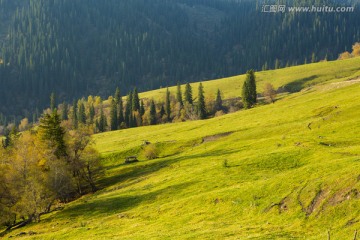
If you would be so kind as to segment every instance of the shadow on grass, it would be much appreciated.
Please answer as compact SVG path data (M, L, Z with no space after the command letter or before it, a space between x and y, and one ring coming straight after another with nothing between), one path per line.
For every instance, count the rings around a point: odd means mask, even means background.
M194 184L194 182L187 182L166 187L162 189L153 191L143 194L123 195L112 197L106 197L95 199L73 206L68 207L56 216L57 219L61 218L65 219L74 218L81 216L85 217L96 216L103 214L118 214L124 212L133 208L141 204L147 203L151 203L155 202L158 198L162 196L167 197L172 196L184 189L185 189Z
M317 75L313 75L313 76L308 77L297 80L289 83L284 86L283 88L287 91L291 93L294 93L299 92L304 88L306 87L306 83L307 83L319 77Z
M168 167L173 164L183 161L207 157L219 157L238 152L238 150L213 150L205 153L182 156L175 157L175 156L153 160L143 161L139 163L135 163L134 165L120 164L115 165L112 167L108 167L108 170L117 168L123 166L125 166L117 172L110 176L105 177L98 181L98 185L99 185L101 189L111 186L118 183L127 182L126 186L122 187L127 187L131 185L139 182L147 176L164 168ZM128 165L130 167L124 167Z

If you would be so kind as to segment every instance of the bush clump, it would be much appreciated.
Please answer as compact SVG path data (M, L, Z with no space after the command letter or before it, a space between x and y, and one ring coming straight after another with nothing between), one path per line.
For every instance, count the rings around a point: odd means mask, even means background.
M150 160L158 158L159 154L159 150L157 149L156 145L152 144L149 144L144 147L143 153L146 159Z

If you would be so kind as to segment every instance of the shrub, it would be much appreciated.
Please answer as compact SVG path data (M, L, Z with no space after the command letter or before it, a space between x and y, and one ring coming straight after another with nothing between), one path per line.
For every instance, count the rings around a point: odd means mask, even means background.
M143 151L145 158L149 160L158 158L159 152L156 146L157 145L151 144L150 144L145 146Z

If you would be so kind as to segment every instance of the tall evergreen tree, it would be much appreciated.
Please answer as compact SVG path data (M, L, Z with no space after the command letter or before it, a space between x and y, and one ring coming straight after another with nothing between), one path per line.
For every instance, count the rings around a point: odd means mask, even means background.
M177 84L177 91L176 98L177 96L177 101L180 105L180 107L183 107L184 104L183 103L182 95L181 86L179 82Z
M198 100L197 104L199 117L201 119L205 119L207 114L206 113L206 107L204 93L203 87L202 83L199 84L198 93Z
M79 105L78 112L78 121L82 124L86 124L86 116L85 107L83 101L79 100L78 105Z
M242 92L242 99L244 106L245 109L250 108L257 102L256 82L255 78L255 74L253 70L249 70L246 75L246 79L243 85Z
M49 143L49 147L54 148L54 153L57 158L65 157L67 156L67 152L66 145L64 139L65 131L61 126L61 122L60 117L57 112L55 108L54 110L51 114L45 113L43 117L40 119L39 132L40 138L44 141L48 142Z
M218 88L215 102L214 109L215 111L219 111L223 109L223 105L222 100L220 88L219 90Z
M89 108L89 120L90 124L94 123L95 112L95 108L93 103L92 103Z
M154 100L151 100L150 105L150 115L149 117L150 125L155 125L156 123L156 108Z
M191 85L188 82L185 87L184 98L185 102L190 103L188 104L193 104L192 91Z
M167 121L170 122L171 120L171 106L170 93L168 87L166 93L165 106L165 110L167 118Z
M140 101L138 93L137 88L134 88L134 90L132 96L132 111L139 111L140 107Z
M117 130L118 128L118 121L117 116L118 118L117 109L117 105L115 100L113 98L111 103L110 118L110 126L111 130Z
M247 109L251 107L250 94L248 83L249 82L245 80L243 84L242 91L242 100L244 108Z
M253 105L257 103L257 96L256 81L255 74L254 70L250 70L249 72L248 70L247 76L249 83L250 96L251 104Z
M125 110L125 122L128 128L129 126L130 128L131 122L132 110L133 112L132 107L133 97L132 92L129 92L128 97L127 95L127 100Z
M107 126L107 122L106 117L104 114L103 107L101 104L100 113L100 117L98 121L98 128L99 132L105 132Z
M159 114L160 116L161 119L166 113L165 109L163 104L162 103Z
M114 97L116 104L120 104L119 103L121 99L121 95L119 87L117 87L115 92Z

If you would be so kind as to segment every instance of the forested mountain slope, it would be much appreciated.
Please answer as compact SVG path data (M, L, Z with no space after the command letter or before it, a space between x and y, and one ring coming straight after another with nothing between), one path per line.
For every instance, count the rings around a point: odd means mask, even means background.
M359 7L352 13L316 13L310 14L296 13L261 13L261 3L254 1L188 0L165 1L161 0L119 0L30 0L26 1L0 0L0 113L7 115L20 115L29 117L30 112L44 107L51 92L55 92L61 100L70 101L75 98L92 94L104 96L112 92L115 86L119 86L126 91L136 86L141 90L155 89L161 86L173 85L177 82L189 82L239 74L250 68L272 68L325 59L335 59L340 52L350 49L352 44L360 39L359 26L360 28ZM296 1L288 4L305 4L313 1ZM321 5L326 1L317 1ZM346 4L342 1L335 4ZM358 4L353 0L351 4Z

